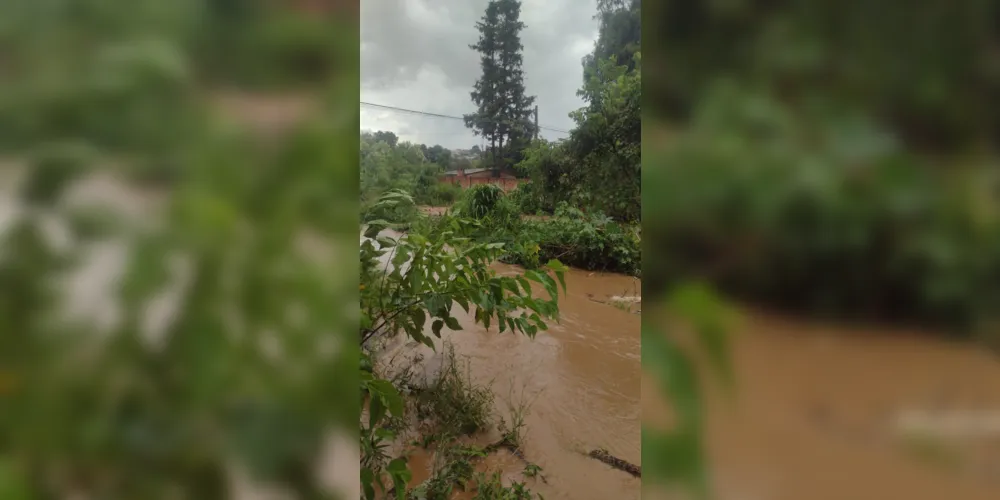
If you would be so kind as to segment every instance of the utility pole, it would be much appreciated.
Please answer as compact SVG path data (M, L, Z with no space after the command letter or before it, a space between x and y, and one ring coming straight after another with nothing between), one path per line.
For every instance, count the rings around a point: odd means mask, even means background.
M538 116L538 105L536 104L534 108L534 139L537 140L538 138L539 133Z

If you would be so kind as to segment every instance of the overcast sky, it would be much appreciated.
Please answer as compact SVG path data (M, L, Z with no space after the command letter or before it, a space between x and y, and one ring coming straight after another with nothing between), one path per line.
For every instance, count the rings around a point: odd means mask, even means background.
M364 0L361 4L361 101L445 115L460 116L475 109L469 94L480 73L478 53L468 47L479 39L475 24L482 16L489 0ZM581 58L592 50L598 27L593 17L596 12L596 0L523 0L521 19L527 26L521 33L524 55L525 86L528 94L537 96L540 125L567 131L574 126L567 114L584 104L575 94L582 82ZM463 150L482 143L460 120L416 115L361 105L361 130L387 130L396 133L403 140ZM540 135L549 139L564 138L565 134L543 130Z

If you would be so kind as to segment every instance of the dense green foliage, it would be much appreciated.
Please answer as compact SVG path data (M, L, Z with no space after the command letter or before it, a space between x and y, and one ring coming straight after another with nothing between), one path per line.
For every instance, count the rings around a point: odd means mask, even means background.
M656 158L665 165L649 175L661 187L659 196L645 208L657 216L646 232L662 257L655 264L650 279L709 276L729 291L794 310L804 310L844 318L875 318L949 325L970 328L988 319L1000 303L1000 223L995 192L997 173L981 169L945 171L901 148L885 130L849 114L810 121L796 116L779 103L762 96L746 95L733 87L721 87L704 105L691 127Z
M641 85L639 1L623 2L599 2L600 33L594 51L584 59L584 83L578 94L587 102L587 106L571 114L576 124L568 140L557 143L537 141L524 153L524 159L517 166L518 171L532 180L532 187L523 194L525 208L551 212L559 202L564 201L591 211L601 211L622 222L636 222L641 218Z
M362 132L360 144L360 181L362 212L367 212L369 207L383 194L392 190L402 190L412 194L415 202L422 205L441 206L453 204L459 197L462 189L454 185L438 182L438 176L448 170L455 168L469 168L473 165L469 160L453 158L451 151L438 145L431 147L404 142L400 143L394 133L381 131L373 133Z
M556 208L552 216L540 218L522 218L515 197L494 186L480 185L467 190L462 199L453 209L455 213L476 222L468 234L479 241L503 243L508 251L501 257L502 261L532 269L553 258L578 269L614 272L638 276L641 272L640 235L637 227L617 222L600 213L586 214L563 203ZM445 231L449 228L438 221L419 221L415 225L429 231Z
M509 196L504 193L502 189L494 185L484 185L480 184L466 190L457 204L453 207L455 211L463 216L477 221L481 224L475 233L483 238L495 238L497 233L509 230L519 225L520 212Z
M995 104L1000 76L991 60L1000 33L988 23L1000 12L997 2L961 1L947 13L892 2L875 8L860 2L775 3L766 9L750 4L722 6L672 2L650 7L663 13L653 37L666 43L653 70L650 98L674 129L657 155L653 172L647 178L661 195L646 201L648 243L663 257L647 267L647 283L653 291L665 289L664 284L691 275L704 276L735 294L788 309L839 318L873 319L948 326L959 332L979 331L991 322L1000 300L1000 255L996 173L987 151L996 149L997 118L985 111Z
M556 209L553 217L539 220L525 220L509 237L517 241L516 250L506 257L505 261L531 268L550 259L557 259L565 264L579 269L612 272L637 276L641 274L640 238L637 227L621 224L602 214L587 214L563 204Z

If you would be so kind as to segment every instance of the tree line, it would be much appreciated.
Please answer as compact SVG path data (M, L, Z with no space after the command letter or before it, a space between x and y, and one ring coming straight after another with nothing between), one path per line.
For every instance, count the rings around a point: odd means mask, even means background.
M410 193L418 204L431 205L445 205L455 202L460 191L459 187L438 183L438 176L449 170L473 168L478 165L481 152L477 146L465 156L440 145L429 146L400 140L392 131L377 131L361 133L359 158L360 164L360 188L362 209L390 190L402 190Z

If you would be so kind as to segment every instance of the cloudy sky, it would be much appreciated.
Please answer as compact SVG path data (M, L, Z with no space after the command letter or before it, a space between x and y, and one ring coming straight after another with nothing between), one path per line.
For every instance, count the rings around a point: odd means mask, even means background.
M468 47L479 39L475 24L482 16L488 0L366 0L361 3L361 101L376 104L458 117L475 109L469 94L480 73L478 54ZM525 86L528 94L537 96L540 126L564 130L572 128L574 122L566 115L584 104L575 94L582 82L581 58L592 50L598 28L593 16L596 11L596 0L523 0L521 19L527 26L521 33L524 55ZM460 120L418 115L361 105L361 126L363 130L388 130L409 141L465 149L482 144ZM541 135L549 139L564 138L566 134L542 129Z

